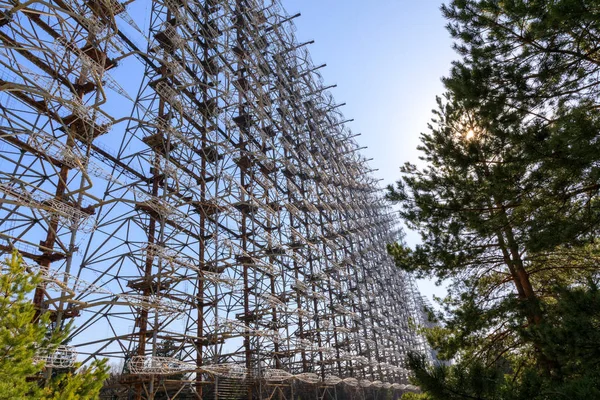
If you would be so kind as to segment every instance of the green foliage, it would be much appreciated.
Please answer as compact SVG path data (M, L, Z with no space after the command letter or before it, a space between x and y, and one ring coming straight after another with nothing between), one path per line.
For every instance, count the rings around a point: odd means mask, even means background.
M37 393L37 387L33 382L28 382L27 378L36 374L41 370L41 366L32 362L36 352L36 346L45 347L58 346L61 338L47 338L45 326L48 322L48 316L43 316L38 324L31 323L35 315L35 310L32 303L26 297L35 287L40 280L26 273L16 253L7 261L0 279L0 398L13 399Z
M75 373L72 372L62 373L53 378L48 386L43 389L42 394L40 398L46 400L68 400L91 399L97 398L105 380L107 379L108 375L107 359L92 363L91 367L82 367Z
M402 400L428 400L433 399L425 393L424 393L407 392L402 395Z
M388 198L398 203L407 226L421 234L421 243L413 248L398 244L387 245L398 267L422 277L449 281L449 296L441 302L442 309L436 316L439 326L425 330L427 338L442 359L452 359L454 364L431 367L415 356L410 360L416 383L424 389L426 399L599 399L600 355L592 343L598 343L598 275L600 219L600 128L599 79L600 1L562 0L454 0L441 7L462 60L455 62L449 77L443 80L448 91L439 100L429 132L421 135L422 169L408 163L401 168L402 179L388 190Z
M524 328L519 332L525 342L533 341L532 336L536 336L536 342L540 344L540 350L548 354L548 358L555 360L560 367L553 370L552 377L544 376L535 363L535 355L524 351L509 355L501 355L492 363L485 364L481 358L477 357L457 359L454 365L450 366L440 364L430 367L419 354L409 355L409 366L414 374L414 381L433 399L498 399L505 400L590 399L600 398L600 351L597 345L600 335L598 328L600 321L600 292L596 283L591 282L587 285L574 288L558 287L554 289L557 298L555 304L546 306L544 322L538 325Z
M43 314L35 321L36 310L28 296L41 280L26 270L19 255L15 252L10 259L5 262L0 277L0 399L91 399L96 398L104 380L107 376L106 360L93 362L89 368L81 368L77 373L78 365L71 371L58 370L45 386L39 385L44 367L43 362L34 362L35 354L42 348L51 351L64 341L68 333L68 328L62 331L56 330L49 334L49 314Z

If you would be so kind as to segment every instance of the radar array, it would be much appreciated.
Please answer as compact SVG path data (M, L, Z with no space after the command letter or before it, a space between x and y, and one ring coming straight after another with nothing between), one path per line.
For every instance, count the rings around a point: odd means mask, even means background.
M278 1L238 0L55 0L0 1L0 253L21 252L29 269L43 277L32 298L40 313L51 313L53 328L75 320L68 343L53 351L41 349L36 359L46 362L46 368L69 368L76 362L106 357L122 362L118 385L120 398L254 398L288 397L302 391L326 399L344 391L411 390L403 364L408 350L428 351L426 344L410 327L411 320L423 322L422 301L411 278L394 267L384 244L398 240L400 233L392 210L387 206L345 118L318 71L325 65L313 65L306 45L295 38L294 15L287 15Z

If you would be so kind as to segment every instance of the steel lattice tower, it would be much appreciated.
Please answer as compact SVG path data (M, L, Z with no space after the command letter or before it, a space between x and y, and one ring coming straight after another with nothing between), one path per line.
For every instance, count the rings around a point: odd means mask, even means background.
M21 252L31 270L44 276L32 299L42 313L51 313L54 328L74 319L74 328L61 353L46 355L47 368L68 368L78 353L79 361L108 357L124 365L116 393L123 398L179 398L286 397L301 392L328 399L345 390L354 393L384 389L405 390L408 382L403 365L407 350L429 351L425 343L409 326L411 320L422 321L422 301L411 278L396 269L385 251L385 244L400 239L396 220L383 198L346 120L319 75L320 66L312 64L306 44L295 40L293 19L275 2L252 0L138 0L122 3L115 0L51 0L1 3L0 48L0 253ZM149 27L143 27L148 9Z

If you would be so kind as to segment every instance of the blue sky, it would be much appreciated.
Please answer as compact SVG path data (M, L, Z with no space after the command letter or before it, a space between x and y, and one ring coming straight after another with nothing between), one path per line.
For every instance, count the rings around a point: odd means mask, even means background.
M326 84L338 84L332 91L338 103L348 103L342 110L347 118L355 119L349 125L353 131L362 133L358 140L361 145L369 147L363 152L371 161L372 167L380 169L374 174L387 185L399 178L399 166L407 161L416 162L418 157L417 147L420 133L426 131L435 105L435 96L444 93L440 78L449 72L451 61L458 57L452 49L452 41L445 27L446 22L440 12L441 0L375 0L371 1L347 0L282 0L288 14L302 13L301 17L294 20L297 28L296 34L300 42L316 40L309 48L315 65L326 63L327 67L321 70ZM423 294L441 293L440 289L427 282L419 282ZM410 245L417 242L417 235L409 232L406 239Z

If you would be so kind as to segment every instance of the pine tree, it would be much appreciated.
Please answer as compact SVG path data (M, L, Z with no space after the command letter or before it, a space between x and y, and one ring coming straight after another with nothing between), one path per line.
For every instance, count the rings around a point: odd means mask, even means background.
M389 189L389 198L401 204L401 214L409 227L421 233L422 243L413 249L396 243L388 247L398 266L422 277L450 280L449 296L443 301L444 312L438 315L441 325L426 332L441 358L455 359L455 365L429 368L415 355L410 362L417 383L426 389L426 398L541 399L597 398L599 356L581 336L596 337L591 327L598 323L598 313L581 307L581 297L593 304L600 251L595 241L600 229L599 185L600 179L600 114L598 104L598 26L600 2L570 0L540 1L456 0L442 8L462 59L454 64L450 77L443 79L448 91L441 99L429 132L422 135L421 158L426 167L407 164L401 168L402 180ZM567 345L568 353L559 351L567 340L578 338ZM562 312L569 312L573 318L565 318Z
M586 233L598 225L597 197L600 186L600 172L595 162L599 148L597 136L599 126L600 60L597 44L600 33L600 1L562 0L510 1L488 0L456 0L441 8L449 21L448 29L456 41L455 47L463 59L454 63L450 76L444 79L445 86L469 109L475 110L479 118L493 125L513 119L518 121L522 134L512 139L522 147L534 183L543 181L543 185L535 185L532 189L541 192L529 230L529 246L539 250L541 245L549 249L556 245L577 243L591 239ZM564 212L555 213L555 209L563 202L568 205Z
M49 314L43 314L35 321L36 310L28 296L40 282L40 277L27 271L19 254L15 252L2 266L2 274L0 274L0 399L84 399L92 399L96 397L107 375L106 360L94 362L88 367L79 368L80 364L68 371L60 370L44 385L40 384L43 380L44 362L35 356L42 351L51 353L63 342L68 334L68 330L48 332Z
M40 372L41 366L33 362L38 347L47 348L53 346L57 346L61 338L47 338L45 325L48 321L47 315L43 317L38 324L31 323L35 314L35 310L30 300L26 297L37 285L39 279L26 273L16 253L13 253L11 260L5 263L0 280L0 397L10 399L22 397L26 394L38 393L36 384L27 379Z
M555 167L545 168L545 152L530 152L532 126L524 126L512 111L503 115L501 106L494 119L449 92L440 106L430 133L422 135L422 150L427 167L423 169L407 164L402 169L404 179L389 191L389 198L402 204L401 215L410 227L422 233L422 243L412 250L397 243L388 247L398 266L421 276L452 280L450 295L444 303L447 315L443 320L443 326L429 330L428 336L443 358L459 357L460 363L443 374L444 366L427 380L431 383L444 376L440 399L451 399L448 389L461 394L457 398L532 398L547 381L561 376L565 360L549 349L553 347L552 336L540 334L556 324L556 317L549 319L549 308L556 299L556 286L582 285L596 273L600 253L593 241L599 231L597 198L586 193L581 198L563 195L579 183L563 180ZM580 161L579 169L594 169L599 152ZM490 377L507 375L514 377L514 383L532 387L527 390ZM488 392L463 392L459 388L478 388ZM566 146L565 153L575 151L572 146ZM548 380L532 379L540 374ZM526 393L521 397L509 397L521 392ZM592 112L586 119L597 118ZM572 378L560 377L562 383ZM411 364L418 371L420 364ZM589 320L590 315L579 315Z

